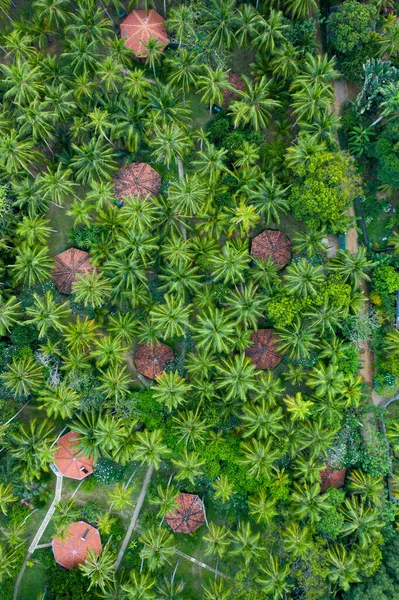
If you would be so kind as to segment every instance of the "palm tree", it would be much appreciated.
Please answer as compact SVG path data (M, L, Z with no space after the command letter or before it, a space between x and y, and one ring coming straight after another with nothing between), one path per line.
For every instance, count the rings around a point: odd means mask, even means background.
M87 115L88 121L84 128L90 132L94 132L94 134L103 138L111 145L114 146L114 145L109 136L113 132L114 126L110 118L110 116L107 110L96 107Z
M232 348L232 338L234 334L234 327L232 323L225 312L219 309L210 308L206 313L198 315L195 323L193 336L197 341L197 349L206 353L212 350L217 353L224 353L229 354Z
M289 187L285 187L278 182L273 173L268 180L263 176L253 191L249 189L251 202L256 209L258 213L262 218L266 228L272 222L276 225L280 225L280 213L286 214L289 209L288 193Z
M327 266L328 270L339 273L345 282L349 282L356 287L359 287L362 280L369 280L370 278L366 271L375 266L375 262L367 258L367 248L364 246L360 246L356 253L352 254L346 250L339 250L336 256L331 259Z
M162 457L166 457L170 454L170 450L168 448L163 442L163 438L161 430L154 430L150 432L146 429L145 431L137 433L137 444L133 453L134 459L142 462L150 466L152 466L157 470L160 466L162 461Z
M40 67L31 65L26 61L16 60L8 66L2 63L1 68L4 74L3 83L6 89L4 95L4 99L12 99L17 105L26 106L37 98L43 90L43 86L41 82L42 74Z
M170 559L174 552L173 543L174 545L174 540L173 535L166 530L154 526L143 534L141 535L139 539L144 545L140 553L141 558L148 561L148 568L150 572L154 571L167 564L170 564Z
M246 567L254 557L259 557L262 549L260 542L260 532L253 533L250 524L247 522L241 522L236 532L232 532L230 535L234 546L230 553L244 558Z
M214 492L214 498L221 501L223 504L227 502L231 499L234 494L234 484L230 483L227 476L222 474L212 483L212 487Z
M294 483L294 490L292 497L295 509L295 513L299 519L308 521L313 524L320 520L322 512L330 507L328 500L328 496L324 495L320 495L320 486L318 483L311 485L308 484L301 486L297 483Z
M151 499L150 498L150 503L158 507L158 511L157 516L163 518L167 514L178 508L179 504L177 500L180 493L174 486L168 486L164 488L159 484L157 487L157 496Z
M275 108L280 107L280 102L270 98L270 81L264 75L258 82L254 83L245 75L241 76L244 81L246 90L239 92L240 100L235 100L230 103L230 113L234 115L236 109L245 105L245 109L243 115L243 120L245 124L250 124L255 131L266 129L271 117L271 111Z
M155 399L166 407L170 412L184 403L187 402L187 397L191 389L190 385L186 383L184 378L180 377L177 372L164 372L156 378L157 386L153 388L153 394Z
M67 63L75 76L93 76L98 70L101 58L101 56L98 51L98 44L96 40L92 39L89 41L86 36L81 34L75 36L67 41L67 51L62 52L61 56Z
M0 509L3 514L6 515L8 511L8 505L16 501L17 497L13 493L13 485L9 483L5 484L0 482Z
M280 280L278 275L279 267L269 256L266 260L258 259L253 259L253 266L251 269L252 278L261 288L269 294L271 294L279 284Z
M272 595L273 600L278 600L286 597L293 585L288 580L291 573L291 568L289 564L286 564L282 567L280 566L278 558L270 554L267 566L262 566L261 568L263 576L257 578L257 582L261 585L265 593Z
M104 85L105 89L108 93L113 92L117 92L123 83L122 66L119 61L115 56L107 56L99 67L97 73L100 81L100 85ZM120 47L121 53L125 47L124 45ZM113 43L120 42L123 40L114 40ZM122 58L126 56L122 53Z
M164 162L169 170L173 162L177 163L178 159L182 160L191 148L191 142L185 131L176 125L174 124L167 124L160 128L156 127L154 132L154 136L150 141L150 146L154 149L152 154L157 162Z
M248 329L256 330L259 319L263 316L264 308L264 297L259 293L257 288L251 280L247 285L240 290L233 292L228 300L228 311L230 316L240 325Z
M126 313L118 312L110 316L108 324L108 330L111 335L113 335L116 340L119 340L126 345L130 345L137 333L137 322L136 318L132 313L128 312Z
M385 523L376 507L367 506L364 501L356 497L346 498L344 503L340 509L345 518L345 522L342 527L341 533L344 537L350 535L356 535L360 549L364 549L368 547L374 542L382 539L381 530L384 527Z
M98 308L103 306L107 301L110 295L112 288L108 279L100 272L96 270L82 274L77 274L76 279L72 287L75 297L78 302L83 302L84 306L90 305L93 308Z
M92 549L87 549L87 557L84 563L80 564L79 568L84 576L90 579L89 591L93 587L99 587L103 592L109 584L113 582L115 575L115 569L114 565L115 559L113 552L106 547L104 547L99 555Z
M182 580L176 583L175 583L173 574L170 580L164 576L163 581L157 585L157 589L158 595L159 600L165 599L170 600L177 600L182 597L181 595L183 591L186 583Z
M10 175L21 176L21 171L27 171L33 178L34 176L30 169L31 164L44 157L40 153L35 150L33 139L29 138L21 139L17 130L13 130L0 136L0 166L6 175Z
M143 46L145 47L146 63L153 71L155 81L157 78L155 66L156 64L160 63L163 55L163 45L159 42L157 38L151 38L146 42L142 42Z
M187 93L197 85L197 79L200 69L199 60L199 56L193 52L189 52L186 48L180 48L179 51L170 58L166 59L164 64L168 66L168 82L173 88L181 90L183 94L183 100L185 100L185 94ZM189 10L188 7L182 6L180 10Z
M27 324L35 324L39 332L39 339L45 337L49 329L52 329L58 332L62 332L65 328L63 321L69 319L71 313L68 302L61 304L57 304L55 301L54 295L51 291L47 291L44 297L37 294L33 294L34 301L34 305L27 308L26 312L31 318L26 321Z
M224 284L233 284L244 283L245 277L245 270L249 263L250 259L246 240L234 240L232 241L227 241L220 252L210 257L209 262L213 269L213 275L215 280L222 280Z
M133 506L133 501L131 497L133 491L133 487L126 487L124 483L116 483L114 488L110 492L108 498L108 503L110 507L110 510L114 510L121 511L128 506Z
M317 456L313 455L309 457L306 453L300 453L297 457L294 463L294 476L299 479L301 484L307 483L312 484L320 482L320 472L325 469L325 465Z
M327 246L325 240L327 234L325 228L321 227L320 229L310 229L302 231L296 231L292 239L294 243L293 246L294 251L298 253L306 253L307 257L311 258L320 253L322 254L326 252Z
M127 370L126 366L121 367L118 363L109 366L105 372L101 371L101 374L99 378L102 383L97 389L105 393L105 398L112 398L117 405L128 393L131 385L131 377Z
M42 471L48 471L48 465L53 459L53 452L50 445L54 438L54 427L49 421L45 420L38 424L35 418L27 425L20 424L18 430L12 434L12 440L16 443L10 449L10 453L18 462L18 472L24 482L30 482L34 479L39 479Z
M343 392L343 387L345 376L336 364L331 363L326 365L320 361L312 370L309 374L306 382L308 386L314 390L315 395L321 398L325 397L330 401Z
M291 42L283 42L282 46L274 51L272 60L270 61L270 65L273 71L273 75L277 78L289 83L298 74L299 68L300 53L297 48Z
M276 498L268 498L266 492L262 490L253 496L250 496L248 504L249 504L249 510L251 517L253 517L257 523L262 523L270 526L274 518L278 513L276 506Z
M222 360L220 365L217 366L217 388L224 390L223 395L226 401L235 398L239 398L243 401L245 401L249 392L256 390L255 375L255 368L253 362L243 354L236 354L233 359L229 357Z
M11 271L15 285L22 283L27 284L29 287L37 283L41 283L49 277L50 269L53 265L53 261L48 255L48 248L38 246L30 247L27 243L22 243L18 248L16 254L15 264L11 266Z
M360 470L355 470L350 473L349 480L350 482L348 487L354 495L359 495L367 501L369 501L376 505L380 504L384 491L384 487L383 478L381 477L376 478Z
M178 213L184 216L193 216L203 211L205 207L205 203L209 196L209 191L197 175L193 175L192 177L186 176L182 179L172 181L168 190L168 197Z
M260 18L258 13L251 4L242 4L237 11L237 24L239 27L236 33L236 39L238 44L241 48L245 48L249 46L256 35Z
M49 28L53 27L57 30L59 30L66 25L71 15L69 10L70 6L68 0L36 0L33 4L35 10L38 18L45 21Z
M254 438L248 442L242 443L243 456L239 462L247 467L248 475L255 478L266 477L270 476L271 468L275 460L280 456L280 452L278 448L272 446L272 442L270 438L266 441L259 441Z
M81 316L77 315L76 321L68 325L64 338L68 346L72 350L85 350L89 348L96 335L96 325L94 320L90 320L86 316L82 321Z
M197 154L197 159L191 162L197 169L197 174L206 178L211 186L216 184L222 172L228 171L224 161L228 151L224 148L216 148L215 145L205 141L204 149L199 151Z
M6 388L10 390L15 396L26 396L32 392L36 392L40 387L42 383L42 367L38 365L32 356L25 356L21 357L14 356L6 372L0 376L3 381Z
M183 37L190 36L195 37L195 30L194 26L193 13L190 7L183 4L171 9L166 24L169 31L175 34L179 43L179 50L182 43Z
M284 33L288 26L284 22L284 16L282 12L272 8L267 19L262 18L258 18L257 23L257 31L258 35L253 39L253 46L257 48L261 47L263 51L272 53L273 54L276 48L286 40Z
M320 152L324 152L327 148L326 143L317 139L317 137L305 134L303 135L299 135L294 145L289 147L286 154L286 163L289 168L295 172L299 167L306 168L313 157Z
M100 138L93 138L88 142L79 147L74 144L71 144L75 154L71 157L70 165L75 173L76 180L84 184L91 183L94 179L105 180L110 179L110 172L115 171L117 168L113 149L105 146Z
M321 453L325 453L331 446L336 436L336 431L334 428L330 429L326 429L323 420L319 417L313 421L309 421L304 428L302 432L302 437L301 439L302 445L301 449L307 448L314 457Z
M123 89L124 94L129 98L133 100L137 100L142 101L146 97L147 93L151 88L151 84L147 77L142 69L137 68L128 71L124 78Z
M66 169L60 162L56 169L52 167L49 167L46 172L42 172L38 177L38 190L45 200L49 200L58 206L63 206L63 200L71 195L75 195L74 191L75 183L71 180L72 172L69 168Z
M200 444L202 443L206 434L208 427L206 420L200 418L199 407L197 407L195 411L191 410L180 412L173 419L174 424L173 427L173 431L179 436L179 442L183 442L186 448L190 446L195 447L197 443Z
M153 600L155 597L155 593L153 589L156 583L156 579L151 577L150 573L138 573L133 570L129 572L129 581L121 586L123 590L128 596L128 597L137 598L141 600ZM115 598L119 599L120 595Z
M150 317L154 326L166 340L182 336L185 334L185 328L188 327L191 313L191 306L185 306L184 300L169 295L165 295L165 304L156 304L150 313Z
M236 10L234 0L211 0L209 7L204 9L207 19L204 25L208 31L209 46L212 48L215 47L219 50L224 49L230 50L236 40L234 31L237 24Z
M228 75L223 67L217 67L214 69L205 64L203 75L199 76L197 80L198 93L201 93L201 101L207 104L209 103L210 115L212 115L212 109L214 104L223 105L223 91L229 87L228 80ZM232 0L227 0L225 1L229 2Z
M259 439L268 439L270 435L277 438L281 435L282 427L281 423L283 416L282 411L280 407L274 410L270 410L270 406L268 402L265 398L262 398L259 404L253 404L249 406L244 406L241 418L243 425L243 438L254 436Z
M196 478L202 475L203 471L201 468L205 463L205 459L204 461L196 451L188 451L186 447L181 453L178 458L172 460L173 465L177 468L178 472L176 476L175 475L176 480L187 480L194 486Z
M305 559L313 549L313 543L311 531L309 527L305 526L301 528L297 523L292 523L287 526L284 533L283 544L286 551L293 555L294 558L298 558Z
M278 327L279 348L283 352L287 352L289 357L298 359L310 357L311 348L316 346L317 340L315 331L309 327L306 327L301 320L297 317L292 324L286 327Z
M298 294L302 296L316 296L320 285L324 282L324 278L322 266L320 265L312 266L306 259L302 258L298 261L300 262L290 264L286 269L285 278L285 284L287 291L291 294Z
M231 592L232 592L231 588L226 588L225 582L219 578L219 579L215 581L211 581L207 586L203 586L203 600L228 600L231 596Z
M48 386L44 389L40 391L40 395L39 397L42 403L41 408L45 408L47 416L56 418L60 416L63 420L71 418L76 410L80 407L80 400L76 391L68 386L66 382L64 381L54 386Z
M290 416L293 421L305 421L311 413L313 402L304 399L301 392L297 392L294 396L285 396L284 401L287 410Z
M359 582L361 579L358 575L358 571L359 569L356 563L356 557L354 553L348 555L346 548L340 544L330 547L327 551L327 559L329 563L328 573L328 577L332 582L337 584L339 588L348 591L351 583Z
M207 533L203 537L205 544L205 556L213 555L218 558L222 558L230 545L230 541L228 538L228 532L224 526L218 526L211 522Z
M20 310L21 306L21 302L19 302L15 296L10 296L6 302L1 295L0 296L0 336L5 336L6 332L10 332L11 328L20 321L21 314Z
M297 86L296 91L293 93L291 106L293 107L293 111L297 118L298 123L317 121L320 117L328 111L329 105L333 103L333 89L331 85L316 81L309 83L303 83Z
M294 19L304 19L311 16L318 11L318 7L317 0L287 0L287 8L291 14Z
M110 336L102 336L94 340L95 344L94 349L91 353L91 357L95 359L98 367L101 368L108 364L114 367L120 366L124 359L126 353L129 349L129 346L122 343L121 339L114 338Z
M31 216L27 215L18 223L15 232L18 237L23 239L30 246L34 246L39 243L40 244L45 245L52 230L47 226L50 221L37 216Z

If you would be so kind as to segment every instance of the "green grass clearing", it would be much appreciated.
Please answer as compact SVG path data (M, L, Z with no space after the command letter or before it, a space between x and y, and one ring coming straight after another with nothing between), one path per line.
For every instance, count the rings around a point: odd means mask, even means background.
M40 564L37 563L32 566L27 566L23 575L19 589L17 600L35 600L39 593L43 593L45 591L46 573L46 569Z

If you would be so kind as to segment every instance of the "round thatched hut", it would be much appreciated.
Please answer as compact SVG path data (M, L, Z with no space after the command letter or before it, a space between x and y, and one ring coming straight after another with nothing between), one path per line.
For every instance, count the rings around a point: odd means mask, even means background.
M199 497L193 494L181 493L177 499L179 506L165 516L165 520L172 530L179 533L192 533L202 525L205 523L205 515L203 503Z
M95 528L83 521L79 521L71 524L68 529L65 539L58 538L52 539L52 546L55 559L57 563L69 570L78 565L84 563L87 558L88 550L94 550L97 555L100 554L102 547L99 531Z
M76 280L77 275L81 275L93 271L93 266L90 261L90 257L89 253L83 251L75 248L71 248L55 256L54 261L54 267L53 278L58 291L65 294L72 294L72 285Z
M138 9L131 12L122 22L120 26L121 36L125 41L127 48L131 49L138 58L146 58L148 55L148 51L144 44L147 44L150 39L156 39L163 49L169 44L170 40L164 25L165 19L158 13L152 9L148 11Z
M265 260L271 257L274 262L282 268L291 260L291 249L292 245L289 239L281 231L273 230L265 230L260 234L253 238L251 246L251 256Z

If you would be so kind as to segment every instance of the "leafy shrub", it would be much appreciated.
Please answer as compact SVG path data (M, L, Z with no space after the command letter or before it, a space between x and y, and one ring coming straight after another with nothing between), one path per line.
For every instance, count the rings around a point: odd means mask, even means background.
M325 535L334 540L338 537L341 531L342 527L344 523L344 518L342 514L337 511L335 507L331 507L330 509L326 510L317 525L317 530L321 533Z
M392 266L384 265L379 265L374 269L373 274L373 285L376 290L382 294L391 294L399 289L399 275Z

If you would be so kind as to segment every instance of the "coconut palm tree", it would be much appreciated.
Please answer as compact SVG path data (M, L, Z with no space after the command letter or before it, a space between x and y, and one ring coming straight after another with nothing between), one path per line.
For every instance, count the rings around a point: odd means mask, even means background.
M325 468L325 464L317 457L313 455L309 457L306 453L300 453L297 457L294 463L294 474L295 478L299 479L301 484L311 484L320 483L320 472Z
M287 0L287 8L291 14L294 19L303 19L313 15L313 14L317 12L318 8L317 0Z
M165 64L168 68L168 83L175 89L181 90L183 94L183 102L185 99L185 95L197 85L197 80L200 69L200 57L193 52L189 52L186 48L179 48L179 51L171 57L165 60ZM182 10L189 8L183 6Z
M211 484L212 486L215 499L220 500L224 504L230 500L234 494L234 484L230 483L227 476L222 474Z
M155 66L161 62L163 55L163 47L157 38L151 38L146 42L141 42L145 48L146 59L146 63L153 71L155 81L157 78L156 70Z
M290 417L294 421L305 421L311 413L313 402L304 399L301 392L297 392L294 396L285 396L284 401L285 405Z
M167 340L182 336L185 334L185 329L189 324L191 312L191 306L185 306L184 301L166 293L165 298L165 304L158 304L154 306L150 313L150 317L155 328L160 331L161 335Z
M179 376L177 372L164 372L156 378L157 386L153 388L153 395L156 400L165 406L170 412L184 403L187 402L188 396L191 389L191 384L186 383L185 379Z
M235 34L235 30L237 23L236 9L234 0L211 0L209 8L205 7L204 11L206 16L205 26L208 32L207 38L209 46L218 50L225 49L230 50L236 41Z
M306 296L316 296L319 286L324 282L324 278L322 266L320 265L312 266L306 259L302 258L296 263L292 263L287 267L285 275L285 284L287 291L291 294Z
M10 436L15 443L10 449L11 455L17 460L18 466L18 472L24 482L30 482L35 479L39 479L42 471L48 471L48 464L53 460L53 452L50 445L54 438L54 427L47 419L38 424L34 418L28 425L24 425L20 424L17 431Z
M232 339L234 332L234 326L224 311L219 309L209 309L205 314L198 314L194 328L193 326L194 333L193 337L197 340L197 349L206 353L212 350L217 353L230 353L232 346Z
M168 124L154 130L154 136L150 141L150 145L153 149L152 155L157 162L164 162L169 170L172 163L177 163L179 159L183 161L184 157L189 151L191 148L191 142L185 131L181 128L174 124Z
M276 225L280 225L280 213L286 214L289 209L288 193L289 187L285 187L279 183L273 173L268 180L264 175L253 190L249 190L251 203L256 209L258 213L262 218L266 228L272 222Z
M236 41L241 48L245 48L249 46L256 35L258 30L260 19L260 15L251 4L242 4L238 9L236 15L237 26L239 26L236 33Z
M295 91L292 96L292 103L293 111L297 118L298 123L317 121L328 109L329 105L333 103L333 90L332 86L326 83L316 81L309 83L302 83L295 87Z
M277 79L281 79L285 82L289 82L297 76L299 70L300 58L300 54L297 48L292 43L284 41L281 47L275 50L272 60L270 62L273 74Z
M287 352L289 357L299 359L304 358L308 358L313 347L315 347L318 339L314 330L307 326L297 317L289 326L277 328L279 341L279 347L282 352Z
M71 418L76 410L80 407L80 401L78 393L74 389L70 388L66 382L64 380L55 386L48 386L40 391L39 398L42 403L41 408L45 408L48 418L53 418L61 417L63 420Z
M263 316L264 308L264 299L263 295L258 293L258 289L251 280L245 287L231 294L227 304L228 308L228 313L230 316L237 324L256 331L259 319Z
M37 17L42 20L46 20L47 25L51 28L54 27L57 31L64 27L70 18L71 14L69 10L70 6L67 0L36 0L33 4Z
M55 331L62 332L65 328L63 321L69 319L71 313L68 302L61 304L57 304L55 301L54 295L51 291L47 291L44 297L37 294L33 294L34 302L33 306L28 307L26 311L27 315L32 317L25 322L28 324L35 324L39 332L39 339L45 337L49 329L54 329Z
M330 363L326 365L320 361L309 373L306 382L308 386L314 390L315 395L321 398L325 397L329 400L333 400L337 395L342 394L344 381L345 377L336 364Z
M173 419L173 431L179 436L179 442L183 442L186 448L189 447L195 447L197 443L200 444L202 443L206 434L208 427L206 420L201 419L198 406L195 411L191 410L187 410L183 412L179 412Z
M270 435L278 438L281 434L282 426L281 422L283 417L282 411L280 407L274 410L270 410L270 406L267 400L262 398L259 404L253 404L250 406L244 406L241 418L243 425L243 438L254 436L259 439L268 439Z
M239 462L247 467L248 475L255 478L270 476L271 468L275 460L279 457L280 453L279 449L273 446L272 441L270 438L266 441L258 441L255 437L248 442L243 442L242 445L243 456Z
M284 532L283 543L284 548L288 553L292 554L294 558L298 558L305 559L313 549L313 543L311 531L309 527L305 526L301 528L299 524L295 523L291 523L286 528Z
M203 537L205 544L205 555L208 556L210 555L215 556L218 558L222 558L225 554L227 550L230 545L230 540L228 539L229 533L224 525L218 526L211 522L207 533Z
M248 504L249 504L249 510L251 517L253 517L256 522L268 525L268 526L272 524L273 519L278 513L276 506L276 498L269 498L264 490L260 490L255 496L250 496Z
M366 548L375 541L381 540L381 530L385 524L377 508L365 505L365 502L353 495L351 498L347 498L340 509L345 518L345 522L342 527L341 534L345 537L349 535L356 535L357 540L360 548Z
M188 480L194 487L195 483L195 479L203 474L203 470L201 468L205 463L205 459L202 459L198 453L194 451L188 451L186 447L181 453L178 458L172 460L173 465L178 471L175 477L177 481L184 480Z
M354 495L360 495L367 502L369 501L376 505L379 505L383 496L384 488L383 478L381 477L376 478L360 470L353 470L349 476L349 488Z
M15 263L10 269L13 276L14 284L17 285L23 283L31 286L44 281L49 278L50 273L50 269L53 265L53 261L48 255L48 248L37 246L32 247L23 242L17 249Z
M375 265L375 262L367 258L367 248L364 246L360 246L356 253L353 254L346 250L339 250L336 256L332 258L327 265L327 269L334 273L335 272L342 276L342 277L345 282L349 282L356 287L359 287L362 280L369 280L370 278L366 272Z
M6 89L4 93L4 99L10 99L18 105L26 106L37 98L43 90L43 86L41 80L43 75L39 66L32 67L27 61L17 60L9 65L4 64L0 65L4 75L3 80L3 84Z
M173 545L174 541L173 535L166 530L154 526L140 536L139 541L144 544L144 545L140 553L141 558L148 561L148 568L150 572L154 571L167 564L169 564L174 551Z
M208 585L203 587L203 600L228 600L231 596L231 592L232 592L231 588L227 588L225 582L219 578L218 580L214 581L210 581Z
M36 216L31 216L27 215L18 223L15 232L16 236L23 239L29 246L34 246L37 244L41 244L45 245L52 230L48 226L49 220Z
M255 375L255 368L253 362L243 354L237 354L232 358L228 357L222 360L217 367L217 388L222 389L225 400L228 401L234 398L239 398L244 402L247 398L247 394L251 391L256 390Z
M293 246L294 251L298 253L306 253L307 257L311 258L318 254L324 254L327 248L326 242L324 241L327 235L324 227L317 229L307 229L303 231L296 231L292 238L294 243Z
M184 216L194 216L206 209L205 204L209 197L209 191L196 174L192 176L186 176L182 179L172 181L168 190L168 195L169 199L174 206L178 213Z
M112 398L116 404L128 394L131 383L131 377L127 370L126 366L121 367L119 362L108 367L106 371L100 371L101 374L99 378L101 384L97 389L105 393L105 398ZM97 348L97 352L100 351L103 355L104 348Z
M261 569L263 575L257 578L257 582L259 583L266 594L270 594L273 598L273 600L277 600L285 598L294 585L288 581L291 572L291 568L289 564L284 564L284 566L280 566L278 557L270 554L266 566L262 566Z
M145 431L137 433L137 444L133 453L134 460L140 461L158 470L161 464L163 457L166 457L171 453L167 446L163 443L163 438L161 430L154 430L150 432L146 429Z
M350 588L350 584L358 582L361 580L358 574L358 567L356 563L356 557L354 553L348 555L346 548L342 544L337 544L327 549L327 559L329 564L328 571L328 578L334 583L338 585L341 590L348 591Z
M133 487L128 487L123 483L116 483L113 489L109 492L108 499L108 503L110 507L110 510L114 510L121 511L128 506L133 506L133 501L131 497L133 491Z
M33 178L34 176L31 170L31 164L39 160L44 158L34 147L34 143L32 138L21 139L17 130L13 130L8 133L7 132L0 136L0 167L7 176L21 176L21 171L27 171Z
M21 306L21 302L19 302L15 296L10 296L6 302L1 295L0 296L0 336L5 336L6 332L10 332L11 328L20 321L21 314L20 310Z
M98 72L99 65L101 60L101 56L98 51L98 44L96 40L92 39L88 40L86 36L79 34L67 40L67 50L62 53L61 57L69 66L75 76L92 76Z
M95 359L97 367L100 369L106 365L110 365L113 367L119 367L123 361L126 353L129 349L129 345L124 345L120 338L118 339L107 335L96 338L94 348L90 353L91 357Z
M116 339L127 345L131 344L137 332L137 321L135 315L129 312L124 313L120 312L117 312L110 316L107 329L110 334Z
M179 50L181 46L183 38L188 36L195 37L194 18L193 12L190 7L183 4L171 9L166 23L168 30L175 35L179 43Z
M328 496L320 494L320 485L317 483L310 485L306 484L302 486L297 483L294 483L294 490L292 497L295 513L298 518L305 521L309 521L311 524L315 524L321 518L322 512L330 507L328 499Z
M52 167L48 167L47 171L42 172L38 177L38 192L42 195L44 200L48 200L59 206L63 207L63 200L71 195L75 195L75 191L74 188L76 184L72 180L72 171L68 168L66 169L60 162L56 168Z
M289 168L295 172L300 167L306 168L308 165L310 160L318 153L326 151L327 147L325 142L317 139L317 137L306 134L302 135L299 135L295 143L287 149L286 158L286 163Z
M84 184L90 184L94 179L105 180L110 179L110 173L116 170L116 165L114 152L112 148L105 146L100 138L93 137L89 142L79 147L72 143L74 154L71 159L70 165L75 174L76 180Z
M26 396L32 392L38 391L42 383L42 367L38 365L32 356L26 355L22 357L14 356L11 363L5 373L0 376L4 383L4 386L17 396Z
M178 508L179 504L177 500L180 493L174 486L161 487L163 486L159 485L157 487L157 495L153 498L150 499L150 503L158 507L158 511L157 516L163 518L167 514Z
M307 448L310 453L314 456L325 452L331 445L336 436L336 430L333 428L330 430L326 428L322 419L319 417L313 421L309 421L305 426L302 432L302 449Z
M90 320L86 316L83 320L78 314L75 323L70 323L67 328L65 334L65 340L68 346L72 350L85 350L90 348L92 342L96 336L96 325L94 320Z
M243 103L246 108L243 114L243 122L251 125L255 131L266 129L271 117L271 111L276 108L280 107L280 102L270 97L270 81L264 75L258 82L254 83L247 76L243 75L242 78L245 84L245 90L237 92L241 100L235 100L230 103L230 108L229 112L234 115L238 103ZM239 104L240 108L243 105Z
M272 8L267 19L261 18L257 18L257 31L258 35L253 39L253 46L256 48L260 48L264 53L269 52L273 54L276 48L283 43L286 39L284 34L288 26L284 22L284 16L282 12Z
M117 93L123 83L122 66L118 59L114 56L107 56L104 60L99 66L97 73L101 88L103 85L107 93L115 92ZM121 39L116 41L122 41Z
M90 582L88 589L89 590L93 587L99 587L103 592L110 583L112 583L115 576L115 568L114 566L115 558L113 553L106 545L98 556L94 550L90 549L87 550L87 557L84 563L80 564L79 568L85 577L89 578Z
M214 280L222 280L224 284L233 284L244 283L245 278L244 276L245 270L249 263L250 259L246 240L233 240L225 243L220 253L214 255L210 257L209 262L212 267Z
M107 301L110 295L112 288L108 279L100 271L95 270L82 274L77 274L76 279L72 286L73 292L77 301L83 303L85 307L89 305L93 308L98 308L103 306Z
M248 566L250 562L254 557L258 557L261 553L262 547L260 543L260 532L253 533L249 522L241 522L236 532L231 532L230 535L233 545L233 549L230 550L230 553L244 559L246 565Z
M156 579L151 577L150 573L138 573L133 570L129 574L129 581L123 584L122 587L123 591L127 594L127 597L133 597L140 598L140 600L153 600L155 597L155 593L153 589L156 583ZM115 598L119 599L120 595Z
M221 106L223 103L223 91L229 88L228 79L228 75L223 67L212 68L207 65L204 66L203 74L197 78L196 84L198 88L197 93L201 93L201 101L209 105L210 115L212 115L213 106L216 104Z
M0 509L3 514L6 515L8 511L8 505L16 501L17 497L13 493L13 485L9 483L6 484L2 483L0 485Z
M227 152L226 148L216 148L215 145L205 141L204 148L197 153L197 159L191 162L196 168L198 176L202 176L209 182L210 186L214 186L217 182L222 172L227 172L228 170L224 162Z

